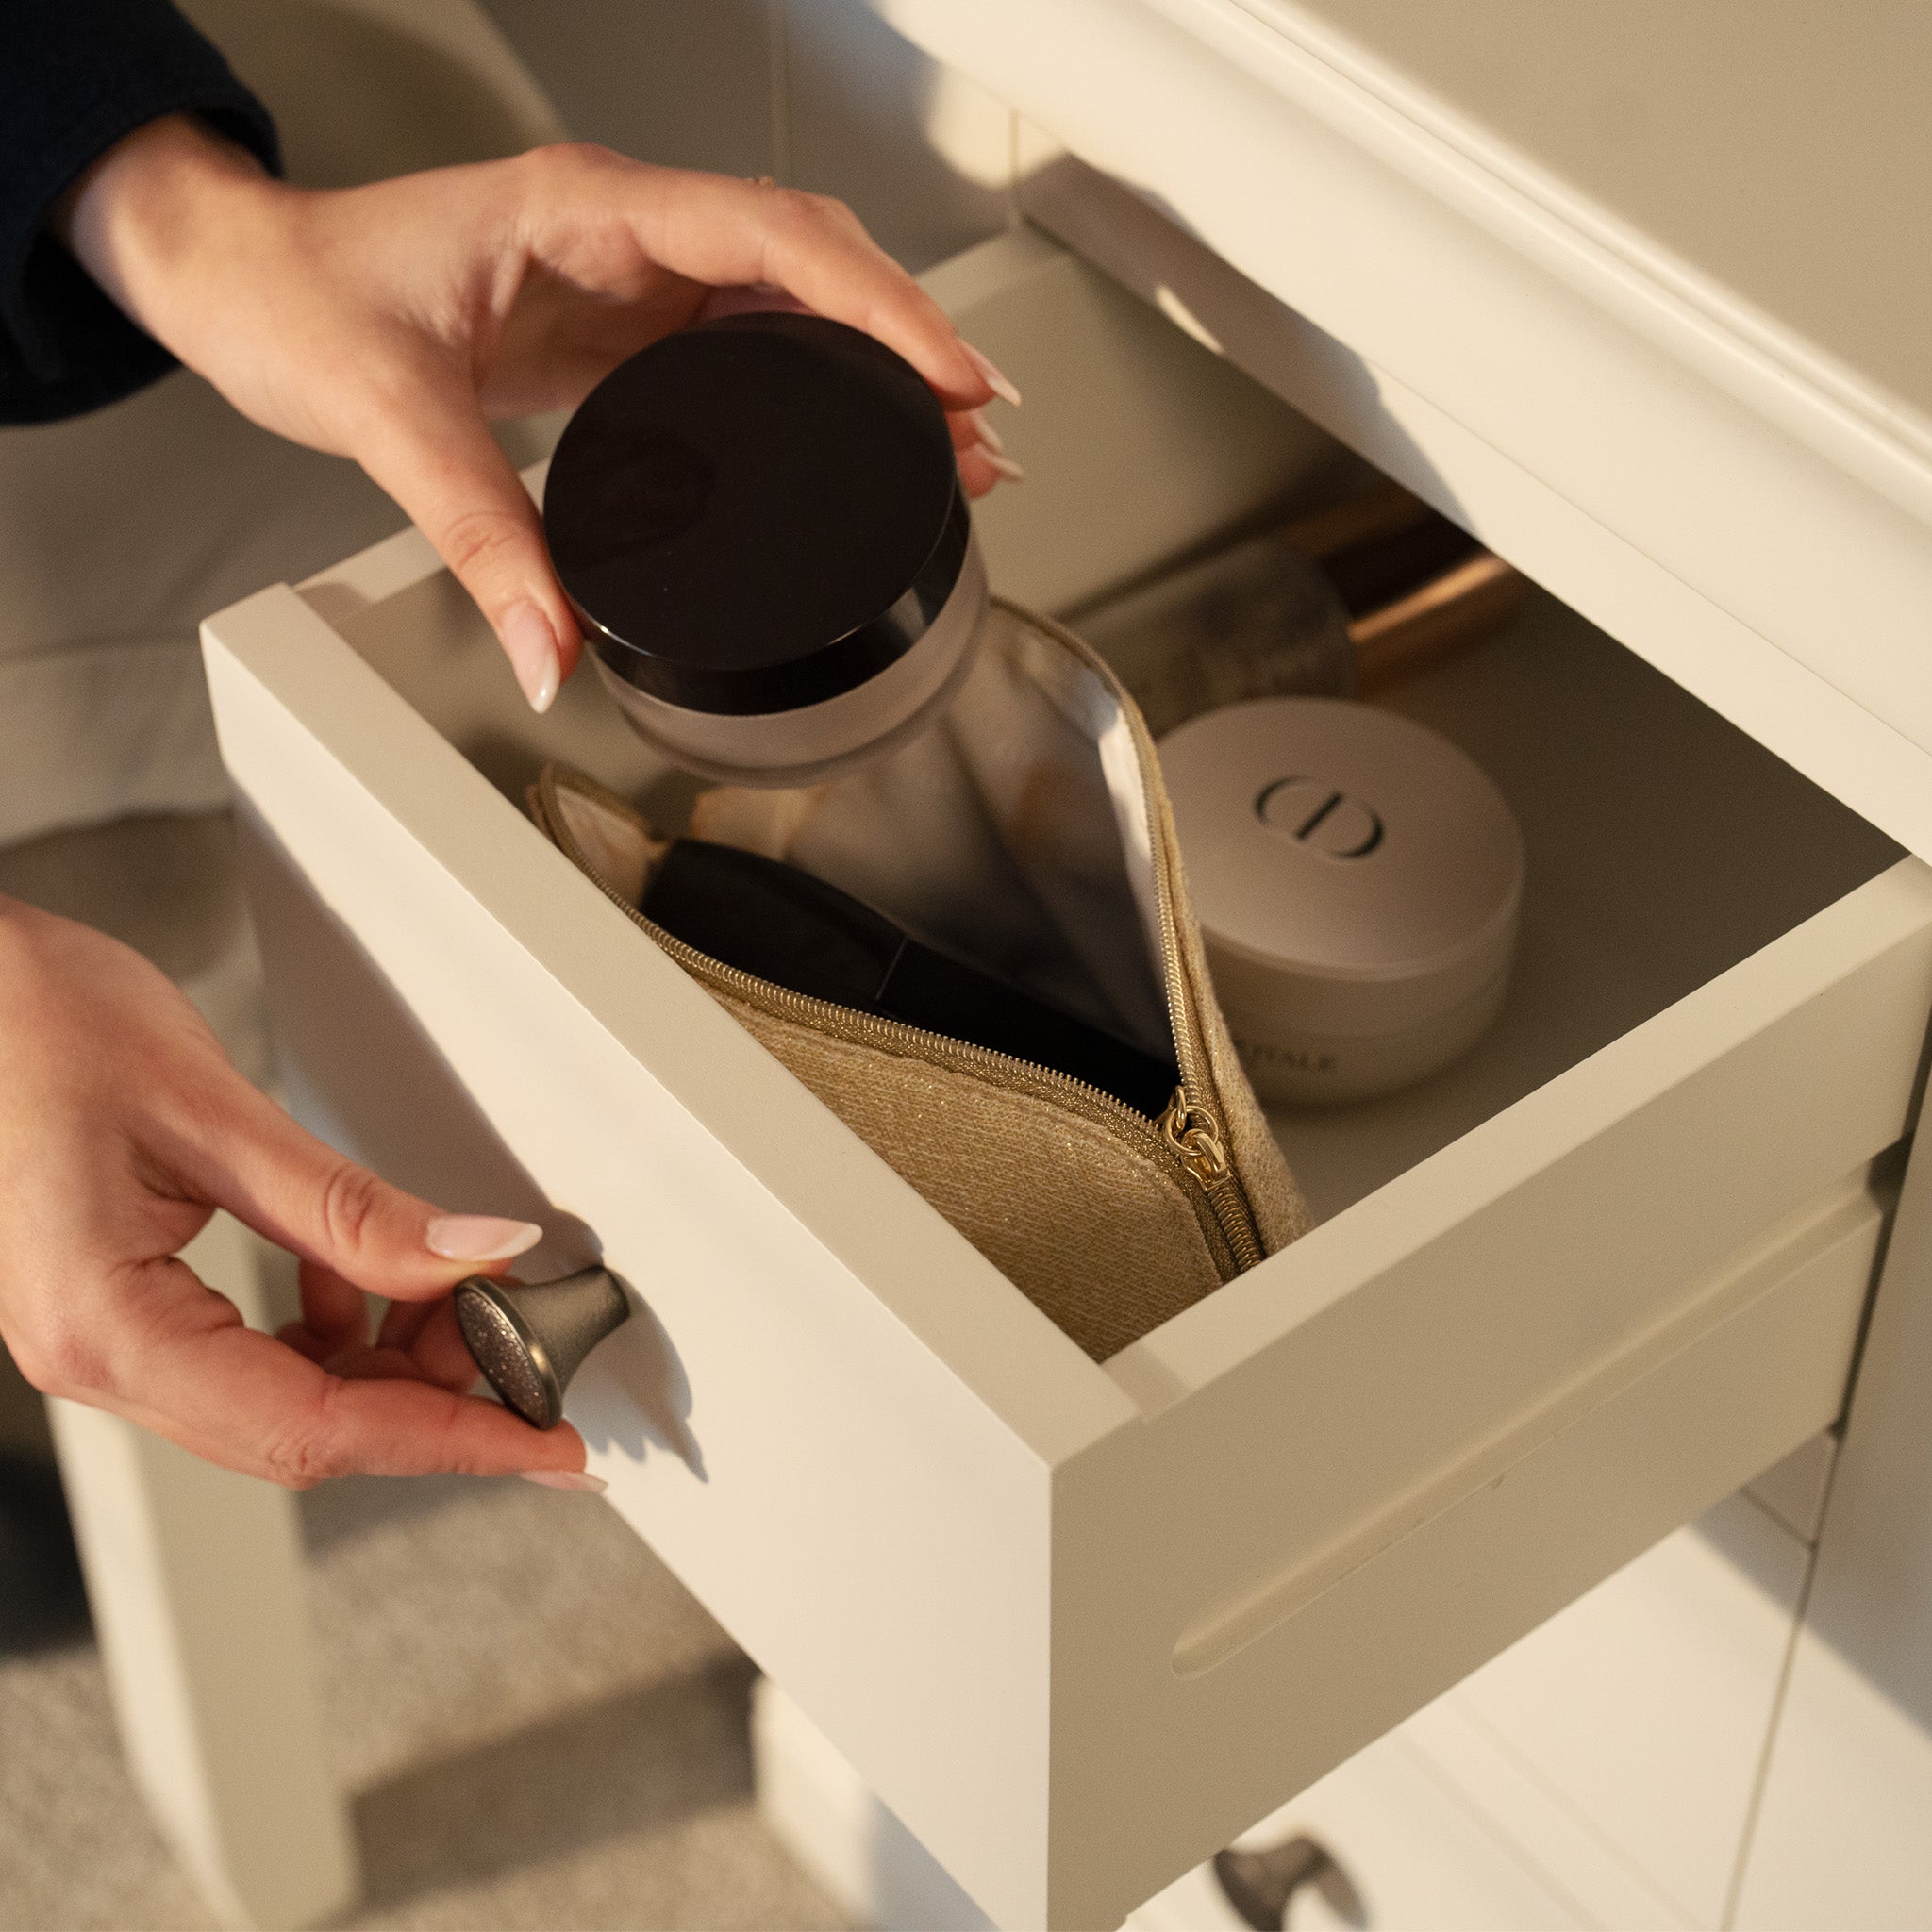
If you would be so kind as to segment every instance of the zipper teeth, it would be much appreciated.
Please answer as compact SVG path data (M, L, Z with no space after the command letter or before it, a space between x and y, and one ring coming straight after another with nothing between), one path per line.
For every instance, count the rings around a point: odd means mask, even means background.
M1219 1117L1218 1095L1213 1085L1208 1054L1181 957L1171 872L1173 857L1154 789L1145 782L1148 770L1158 768L1158 755L1138 709L1124 706L1122 712L1130 724L1141 775L1159 919L1162 975L1169 1012L1175 1019L1174 1041L1185 1102ZM1052 637L1110 685L1114 682L1108 668L1077 636L1053 621L1027 613L1025 621Z
M631 904L591 865L567 828L559 827L566 855L626 917L680 966L705 983L753 1004L856 1042L890 1048L932 1065L998 1074L1013 1079L1095 1123L1125 1134L1184 1172L1186 1164L1161 1137L1158 1122L1075 1076L967 1041L794 991L718 960L674 936Z
M1017 1086L1109 1131L1166 1169L1185 1191L1191 1190L1208 1206L1209 1224L1230 1258L1224 1280L1263 1259L1244 1194L1229 1174L1217 1181L1204 1179L1189 1158L1169 1142L1158 1122L1074 1076L968 1042L795 992L718 961L670 934L608 885L570 841L565 852L604 895L673 959L701 983L856 1043L874 1045L944 1070L1001 1074ZM1234 1187L1236 1211L1230 1212L1226 1189Z
M1210 1205L1241 1273L1265 1259L1250 1200L1225 1156L1225 1125L1205 1036L1181 954L1173 876L1177 858L1156 787L1148 783L1148 773L1158 769L1158 752L1138 708L1127 702L1122 708L1132 734L1141 773L1158 907L1163 979L1181 1081L1178 1100L1182 1109L1205 1118L1217 1145L1223 1172L1211 1176L1190 1173ZM1052 637L1111 687L1111 672L1084 641L1052 620L1016 612Z

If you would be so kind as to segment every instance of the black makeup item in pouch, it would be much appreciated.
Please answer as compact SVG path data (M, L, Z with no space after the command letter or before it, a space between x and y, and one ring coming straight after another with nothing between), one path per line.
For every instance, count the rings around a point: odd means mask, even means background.
M691 839L672 841L647 887L639 909L674 937L724 964L800 994L845 1006L1049 1068L1096 1088L1153 1119L1164 1111L1179 1081L1176 1067L911 938L873 908L795 867L733 847Z

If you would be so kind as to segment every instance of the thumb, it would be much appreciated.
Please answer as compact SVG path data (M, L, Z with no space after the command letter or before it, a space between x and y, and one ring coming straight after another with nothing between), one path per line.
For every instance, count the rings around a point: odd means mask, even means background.
M316 1139L237 1074L232 1076L192 1144L175 1153L177 1178L196 1196L226 1209L267 1239L366 1291L393 1300L416 1301L439 1299L467 1274L500 1272L501 1264L537 1245L543 1230L531 1222L489 1215L448 1213L393 1186Z
M580 631L549 558L539 514L518 475L488 430L473 391L461 382L436 380L385 408L351 454L425 534L495 631L531 708L545 712L580 655Z

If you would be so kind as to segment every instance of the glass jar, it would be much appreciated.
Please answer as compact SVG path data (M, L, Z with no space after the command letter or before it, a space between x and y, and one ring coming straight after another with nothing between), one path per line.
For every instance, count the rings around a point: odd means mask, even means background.
M897 747L943 708L970 667L989 594L943 409L915 369L870 335L822 317L774 311L723 317L670 335L622 363L585 399L559 439L545 491L544 522L553 558L602 679L638 732L681 767L710 779L764 787L812 784Z

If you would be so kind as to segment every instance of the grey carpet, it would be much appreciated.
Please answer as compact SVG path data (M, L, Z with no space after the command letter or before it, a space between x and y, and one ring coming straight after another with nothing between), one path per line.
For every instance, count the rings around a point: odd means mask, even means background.
M761 1827L752 1808L745 1717L749 1667L718 1627L603 1504L521 1484L446 1479L407 1484L365 1480L328 1486L305 1498L319 1661L337 1770L353 1797L367 1892L347 1928L754 1928L810 1932L841 1921ZM86 1641L0 1660L0 1926L10 1932L172 1932L214 1924L150 1826L120 1762L97 1656Z

